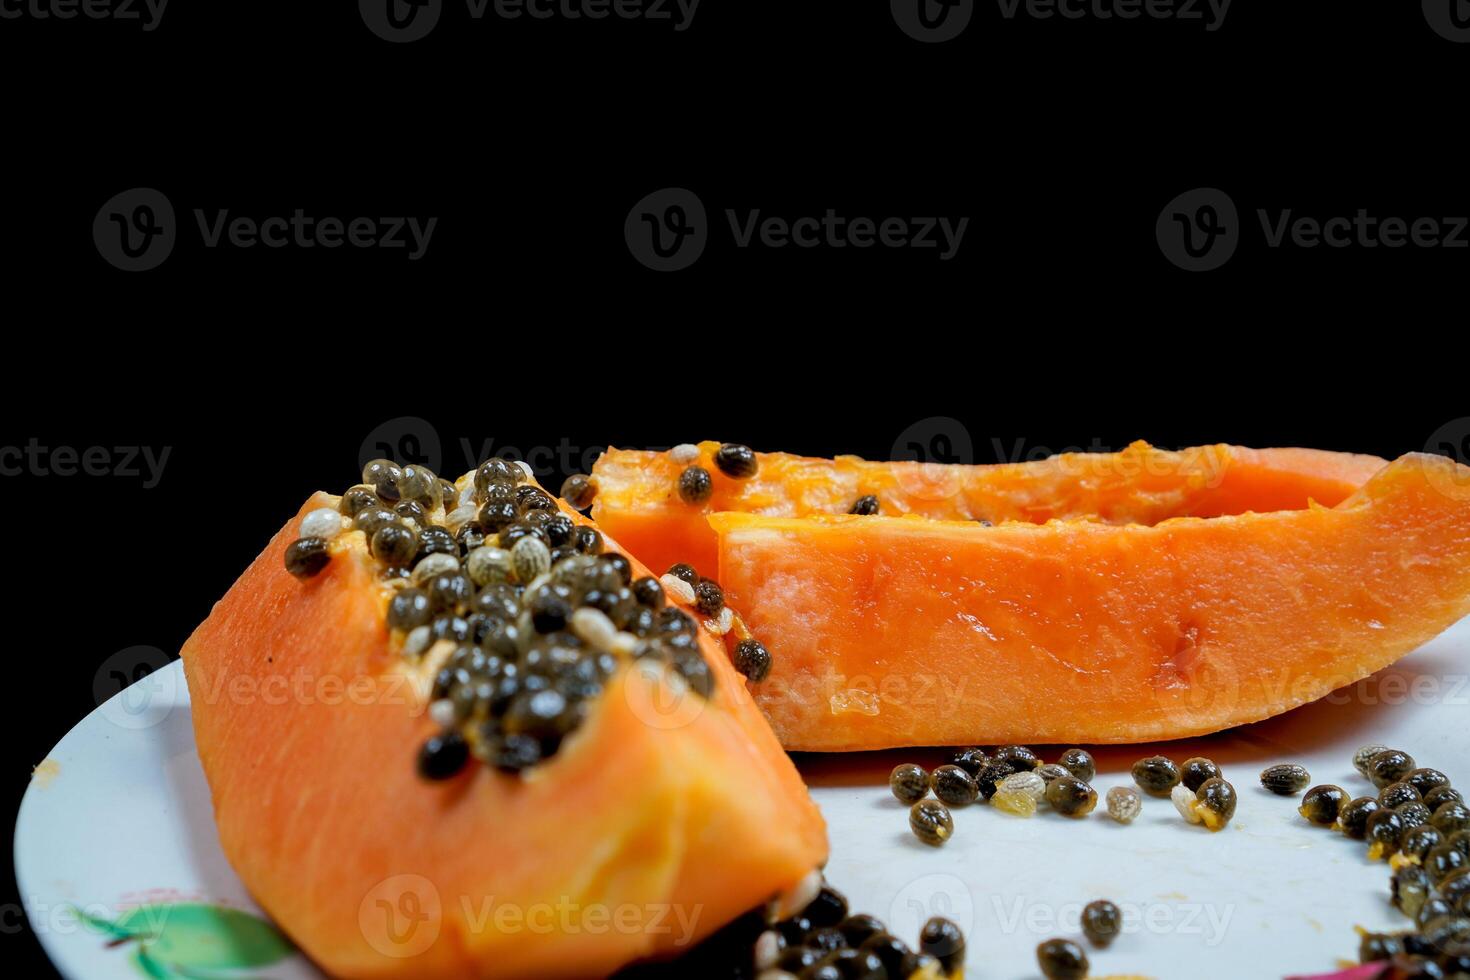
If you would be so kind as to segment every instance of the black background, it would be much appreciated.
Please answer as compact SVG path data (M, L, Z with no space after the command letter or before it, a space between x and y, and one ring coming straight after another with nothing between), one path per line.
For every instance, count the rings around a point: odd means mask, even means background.
M5 84L6 219L0 223L8 333L0 446L171 447L162 480L28 474L0 478L11 555L3 574L12 630L4 807L14 814L33 763L94 706L93 675L109 654L140 644L173 652L306 493L353 483L364 439L389 420L421 416L439 437L444 470L468 465L460 440L499 447L649 445L715 437L807 454L889 456L905 427L936 415L958 419L979 463L1075 447L1116 449L1141 436L1166 447L1220 441L1396 454L1422 449L1440 426L1463 416L1461 321L1464 251L1266 248L1253 228L1224 269L1189 275L1166 262L1154 237L1154 218L1175 194L1201 185L1224 188L1251 222L1258 207L1318 215L1445 216L1467 213L1456 101L1470 49L1437 38L1414 3L1236 1L1218 32L1197 22L1004 19L986 2L956 41L924 46L898 31L885 3L704 1L687 32L645 21L473 21L453 2L425 41L391 46L366 31L354 4L172 3L156 32L116 21L0 20L0 78ZM348 249L202 249L191 226L160 269L129 275L109 267L92 244L91 222L105 199L136 185L160 188L187 222L194 207L251 215L438 216L426 258ZM784 215L969 216L965 242L949 263L929 252L734 248L722 228L724 207ZM669 185L694 189L721 227L693 268L657 275L632 260L622 222L640 196ZM36 976L50 969L13 911L26 900L5 877L5 955Z

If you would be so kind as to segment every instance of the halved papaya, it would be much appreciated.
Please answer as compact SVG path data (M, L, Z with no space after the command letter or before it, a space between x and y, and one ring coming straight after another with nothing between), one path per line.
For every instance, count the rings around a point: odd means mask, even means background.
M807 889L827 853L824 824L806 789L724 655L693 619L665 604L640 563L500 461L485 490L469 475L454 484L379 461L378 481L337 498L317 493L243 574L182 648L198 750L212 793L222 849L252 894L308 955L332 975L345 977L590 976L686 948L771 897ZM437 553L440 573L415 575ZM498 552L513 537L538 543Z
M773 453L755 454L756 472L746 480L727 476L714 461L721 444L705 441L692 461L672 452L609 449L595 464L593 518L653 568L661 570L676 562L687 562L702 570L715 568L718 544L705 516L725 510L777 517L845 514L862 498L872 496L881 515L915 514L935 519L1041 522L1082 518L1107 522L1153 524L1177 516L1213 516L1306 507L1309 500L1332 507L1349 495L1387 462L1377 457L1292 448L1260 450L1217 444L1170 453L1138 441L1119 454L1066 453L1035 462L973 466L867 461L849 455L828 460ZM711 493L697 504L681 498L678 485L681 472L692 464L711 474Z
M1154 524L1064 520L996 524L881 516L774 517L728 511L708 517L718 540L718 576L730 601L773 655L770 675L754 692L786 748L821 751L988 742L1106 743L1181 738L1271 717L1382 669L1470 612L1470 470L1444 457L1411 454L1385 466L1332 508L1313 501L1303 509L1165 518ZM1313 476L1314 493L1334 484ZM1351 478L1358 464L1347 460L1341 469Z

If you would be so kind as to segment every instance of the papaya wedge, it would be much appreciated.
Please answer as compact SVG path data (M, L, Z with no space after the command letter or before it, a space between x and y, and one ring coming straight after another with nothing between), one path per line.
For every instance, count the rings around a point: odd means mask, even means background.
M1384 467L1337 505L1114 525L1080 519L996 525L887 516L772 517L726 512L708 518L718 538L718 571L729 600L773 655L769 678L753 690L786 748L823 751L969 743L1115 743L1188 737L1267 718L1326 695L1392 663L1470 612L1470 493L1470 471L1443 457L1412 454Z
M658 571L683 561L701 570L716 568L717 542L706 515L722 511L749 512L777 518L847 513L858 499L872 495L882 515L914 514L935 519L1041 522L1084 518L1113 523L1153 524L1173 516L1205 517L1306 507L1309 500L1331 507L1342 501L1387 462L1377 457L1293 448L1259 449L1217 444L1170 453L1138 441L1119 454L1068 453L1033 462L973 466L869 461L850 456L822 460L779 453L756 453L757 470L748 480L728 477L710 462L720 443L699 443L699 465L712 473L712 493L701 504L688 504L676 491L680 472L687 465L668 452L609 449L593 466L597 492L591 513L600 525Z
M681 651L708 664L707 697L697 697L655 659L614 658L578 726L540 763L513 774L473 758L457 770L425 755L440 728L434 678L446 671L441 643L414 657L385 616L414 613L402 580L386 577L379 557L398 553L406 528L426 553L431 523L459 527L466 550L494 543L495 531L454 517L452 494L468 493L468 476L455 485L431 482L420 526L404 521L370 539L350 516L325 547L303 527L329 527L346 499L317 493L271 541L182 647L198 750L211 790L221 844L230 863L262 906L328 974L345 977L570 977L608 974L633 961L679 952L751 909L809 880L828 854L824 824L805 787L718 645L702 629ZM591 526L572 511L559 511L527 481L513 497L521 515L512 526L532 536L529 507L544 507L560 528ZM588 535L597 559L577 559L598 575L645 576L636 559L621 568L617 542ZM605 662L569 635L557 649L589 652L578 664ZM522 654L520 679L530 697L531 655ZM454 572L433 587L450 596L461 585ZM488 671L480 650L453 654ZM384 482L384 500L399 499L400 488ZM608 615L631 621L626 607ZM459 628L451 601L449 630Z

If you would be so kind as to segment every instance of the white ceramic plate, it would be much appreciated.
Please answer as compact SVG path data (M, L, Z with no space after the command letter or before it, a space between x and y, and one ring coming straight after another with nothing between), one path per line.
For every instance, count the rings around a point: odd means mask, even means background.
M1035 945L1052 936L1078 937L1077 916L1083 903L1106 896L1124 908L1126 933L1106 951L1091 951L1093 975L1208 978L1270 977L1327 972L1356 954L1355 924L1372 929L1402 928L1408 923L1388 903L1388 870L1367 860L1364 846L1308 824L1295 814L1296 802L1261 790L1256 775L1266 764L1293 760L1309 766L1315 782L1335 782L1358 796L1373 790L1351 767L1351 754L1362 743L1378 741L1400 747L1457 779L1470 780L1470 691L1466 670L1470 619L1386 671L1321 701L1273 720L1203 739L1156 747L1177 760L1198 754L1218 760L1241 793L1237 816L1219 835L1184 823L1167 800L1148 799L1135 825L1122 827L1098 813L1078 822L1045 812L1028 821L980 806L955 811L956 837L941 850L922 845L908 832L906 812L886 791L886 774L899 760L935 764L942 753L925 751L800 758L800 764L830 824L833 853L827 876L849 896L854 910L878 914L898 934L911 940L929 914L943 913L961 924L967 937L971 977L1035 978ZM64 976L89 980L183 975L317 977L321 973L284 943L250 899L219 850L207 789L193 744L188 695L178 662L115 696L70 731L38 769L21 806L14 843L17 875L28 916L50 957ZM1098 749L1098 791L1129 781L1128 765L1154 748L1130 746Z

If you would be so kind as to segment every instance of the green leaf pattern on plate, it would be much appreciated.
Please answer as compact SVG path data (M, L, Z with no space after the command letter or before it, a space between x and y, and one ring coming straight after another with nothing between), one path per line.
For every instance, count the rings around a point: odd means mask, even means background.
M295 952L291 944L270 922L258 916L236 909L201 902L139 905L110 920L75 910L81 922L108 937L113 945L137 943L130 958L143 976L154 979L237 977L233 971L252 969L278 962Z

